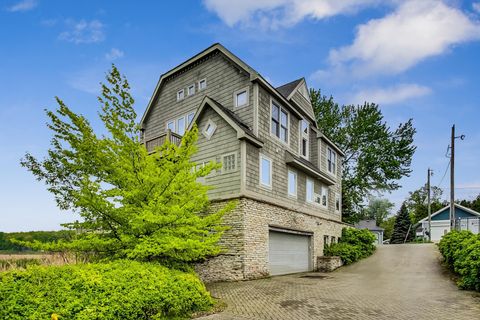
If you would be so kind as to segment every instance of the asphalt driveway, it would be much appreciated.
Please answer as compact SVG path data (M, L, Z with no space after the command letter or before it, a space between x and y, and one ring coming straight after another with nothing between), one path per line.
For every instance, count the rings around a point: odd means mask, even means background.
M480 319L480 295L473 292L459 290L439 262L440 256L434 244L413 244L380 246L373 256L352 265L341 268L334 272L327 274L310 273L275 277L251 281L212 284L208 286L213 296L221 298L228 304L225 312L201 319L303 319L430 319L434 320L445 319Z

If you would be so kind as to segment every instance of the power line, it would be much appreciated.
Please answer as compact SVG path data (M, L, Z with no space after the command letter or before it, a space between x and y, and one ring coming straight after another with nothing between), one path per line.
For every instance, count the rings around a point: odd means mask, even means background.
M441 188L441 185L444 179L445 178L451 163L451 161L449 161L446 168L444 173L440 181L437 186L439 188Z

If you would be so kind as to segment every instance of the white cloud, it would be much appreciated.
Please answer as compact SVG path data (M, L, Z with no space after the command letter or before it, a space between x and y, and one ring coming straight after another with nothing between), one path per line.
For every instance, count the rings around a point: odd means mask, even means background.
M81 44L102 42L105 39L104 26L100 21L96 20L89 21L83 20L77 21L71 20L67 20L66 23L69 30L63 32L59 35L59 39L77 44Z
M36 0L23 0L7 8L7 11L14 12L21 12L28 11L34 9L37 5L38 4Z
M431 89L429 87L423 86L416 84L400 84L385 88L378 88L362 90L353 95L350 102L354 104L361 104L365 102L370 102L382 105L386 105L399 103L409 99L416 98L427 95L431 93Z
M351 74L352 72L358 76L363 76L371 74L395 74L405 71L424 59L444 53L455 45L474 40L480 39L480 23L470 18L459 9L451 7L440 1L428 0L402 2L394 12L380 19L374 19L358 27L355 38L352 44L338 49L331 50L329 58L331 68L328 73L342 73Z
M112 61L118 59L118 58L122 58L124 56L124 52L116 48L112 48L109 52L105 54L105 58Z
M478 13L480 13L480 2L476 2L472 4L472 8Z
M374 0L274 0L204 0L204 4L208 10L216 13L224 23L231 27L240 24L244 26L259 26L264 29L274 29L291 26L301 21L306 18L316 19L318 20L341 14L353 13L365 7L382 3L386 1Z

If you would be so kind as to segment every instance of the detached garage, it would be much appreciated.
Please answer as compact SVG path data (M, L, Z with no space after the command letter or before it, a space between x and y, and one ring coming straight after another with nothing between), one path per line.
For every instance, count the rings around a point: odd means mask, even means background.
M312 271L311 246L312 233L310 233L273 229L269 231L269 269L270 275L278 275Z
M458 204L455 204L455 213L457 228L461 230L469 230L476 234L480 233L480 213L468 208L462 206ZM446 206L431 215L431 240L434 242L438 242L446 234L450 231L450 206ZM428 239L428 216L417 223L416 235Z

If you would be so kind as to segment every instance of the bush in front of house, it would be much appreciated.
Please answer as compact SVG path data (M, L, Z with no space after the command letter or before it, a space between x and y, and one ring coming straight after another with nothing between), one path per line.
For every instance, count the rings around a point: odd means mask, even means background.
M345 228L342 231L342 237L340 238L338 243L332 244L326 247L324 254L326 256L339 256L345 265L347 265L373 254L376 248L374 244L373 244L376 239L374 235L369 231L365 229Z
M31 266L24 270L16 270L0 273L0 319L50 319L54 313L59 319L170 319L188 318L192 313L210 309L213 303L203 284L194 273L170 269L155 263L120 260L108 263L82 264L58 266Z
M443 236L439 243L439 249L448 267L460 276L460 278L457 283L462 289L470 289L480 291L480 235L464 230L465 231L452 231Z

